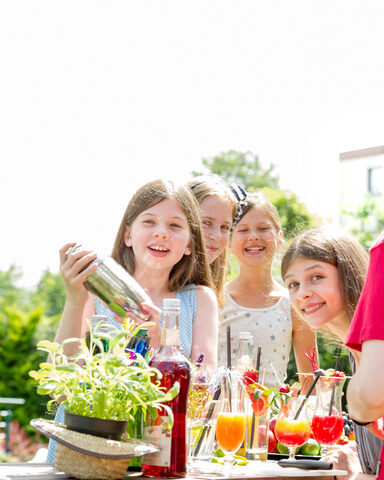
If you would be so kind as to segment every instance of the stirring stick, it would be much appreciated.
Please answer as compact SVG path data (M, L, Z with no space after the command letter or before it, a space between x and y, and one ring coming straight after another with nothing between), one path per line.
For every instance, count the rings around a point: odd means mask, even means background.
M254 412L252 414L251 433L250 445L252 449L253 444L254 436L255 418L256 416ZM261 353L261 347L258 347L257 353L256 366L256 370L258 373L259 374L260 367ZM264 369L263 379L263 383L264 383L265 371ZM259 380L259 376L258 374L258 378ZM258 419L259 421L259 416Z
M279 385L282 386L283 386L283 383L279 377L271 361L267 362L269 363L272 370Z
M314 380L309 389L298 409L295 415L294 420L297 420L300 413L307 399L308 399L314 388L322 373L323 372L319 371L318 372L315 377Z
M330 402L328 415L331 416L333 407L335 392L335 384L332 385L332 390ZM339 345L337 355L335 367L335 371L337 371L338 370L341 353L341 345Z
M209 420L211 419L215 407L215 403L212 403L209 408L207 415L204 421L204 425L198 442L195 449L195 456L197 456L200 450L204 438L206 434L207 433ZM213 396L213 401L215 401L219 399L221 392L220 383L217 387L215 392Z
M232 366L231 359L231 328L229 324L226 329L226 333L227 353L227 361L228 375L230 374L229 372ZM232 409L232 398L231 385L231 381L229 377L228 380L228 394L229 410L231 413Z
M227 355L227 368L230 369L232 365L231 362L231 329L230 325L228 325L226 331L226 337Z

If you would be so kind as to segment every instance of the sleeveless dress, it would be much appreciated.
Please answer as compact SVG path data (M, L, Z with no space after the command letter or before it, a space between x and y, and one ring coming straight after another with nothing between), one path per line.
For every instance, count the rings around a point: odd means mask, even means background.
M180 313L179 320L180 342L180 346L183 353L186 358L190 357L192 345L193 325L196 313L196 290L195 285L191 284L179 289L176 294L176 298L180 299ZM114 313L99 300L95 296L95 315L105 315L108 319L108 323L118 328L122 325L114 318ZM47 462L54 462L56 447L56 441L50 439L47 454ZM55 416L55 421L62 424L64 423L64 407L60 404Z
M269 307L259 308L242 307L227 293L225 303L220 312L219 341L218 350L218 366L226 365L226 328L229 324L231 328L231 344L232 364L235 364L239 338L239 332L245 331L252 333L254 346L254 359L256 359L257 348L261 346L261 360L260 367L261 377L265 369L265 377L264 384L269 387L277 388L279 385L268 362L271 361L282 382L286 378L286 374L292 342L292 324L288 292L284 290L279 300L273 305Z

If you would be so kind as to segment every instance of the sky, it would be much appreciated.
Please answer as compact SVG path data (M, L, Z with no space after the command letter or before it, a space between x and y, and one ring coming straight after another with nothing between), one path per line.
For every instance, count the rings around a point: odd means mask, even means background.
M110 252L118 226L130 197L139 186L150 180L161 177L181 182L188 180L191 171L202 169L201 159L232 149L256 153L265 167L274 164L282 188L295 192L311 212L334 221L337 217L339 183L338 160L340 152L383 145L384 65L382 61L384 4L381 0L261 1L198 0L82 1L0 0L0 202L1 234L0 271L15 263L23 273L20 285L34 286L46 268L57 273L59 265L58 250L69 241L83 242L102 256Z

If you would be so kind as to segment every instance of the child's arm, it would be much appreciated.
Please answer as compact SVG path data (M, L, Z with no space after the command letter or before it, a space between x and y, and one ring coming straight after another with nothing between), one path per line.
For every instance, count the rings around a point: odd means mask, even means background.
M191 361L196 361L200 353L204 353L204 363L211 373L216 369L217 361L218 339L218 308L216 296L210 288L203 286L196 286L196 316L193 325L193 332L191 356Z
M297 368L298 372L307 373L312 373L313 371L311 364L305 353L308 347L312 352L314 348L317 353L316 333L305 322L300 319L291 307L291 313L293 332L293 346ZM299 376L299 380L301 385L301 393L305 394L313 380L313 376ZM316 352L317 361L318 363L318 356Z

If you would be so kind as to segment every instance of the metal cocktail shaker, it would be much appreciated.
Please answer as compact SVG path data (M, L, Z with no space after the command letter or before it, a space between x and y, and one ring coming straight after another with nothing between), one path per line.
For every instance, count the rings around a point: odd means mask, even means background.
M132 312L144 320L149 320L149 315L140 307L141 302L152 303L150 297L136 280L117 262L111 257L105 257L104 259L98 258L92 263L97 263L98 267L84 282L89 291L96 295L105 305L121 317L125 317L127 313ZM82 245L76 245L67 252L67 256L77 250Z

